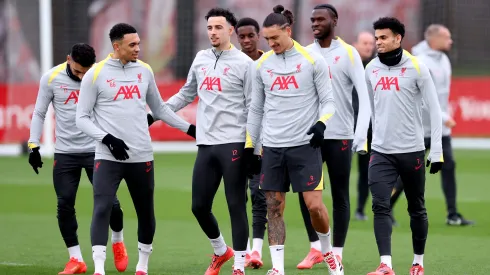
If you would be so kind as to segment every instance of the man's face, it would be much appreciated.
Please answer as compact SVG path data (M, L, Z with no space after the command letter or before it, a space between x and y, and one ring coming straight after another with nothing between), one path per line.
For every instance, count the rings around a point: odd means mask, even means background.
M329 10L325 9L317 9L313 11L310 19L311 25L315 39L324 39L329 36L332 32L337 23L337 20L331 16Z
M453 42L451 38L451 34L449 30L446 28L441 28L438 33L434 35L433 39L436 49L443 51L449 51L451 48Z
M375 36L377 51L380 53L384 53L392 51L400 47L401 43L401 37L400 33L395 35L390 29L378 29L376 30L375 31Z
M357 42L355 43L355 47L359 53L361 58L361 59L365 60L371 57L373 54L375 47L375 39L373 35L369 33L365 32L359 34Z
M272 26L263 28L263 36L266 40L271 49L277 54L285 52L289 44L291 37L291 29L288 25L284 28L280 28L277 24Z
M122 40L118 41L115 42L113 46L116 51L117 51L120 58L126 62L135 62L137 61L140 50L140 39L138 34L136 33L133 33L129 34L125 34Z
M80 65L80 64L76 62L68 55L67 58L67 63L69 64L72 74L79 78L81 80L85 74L91 67L84 67Z
M208 37L213 47L218 47L221 45L225 45L230 42L230 38L232 34L234 28L227 22L225 17L221 16L213 17L208 18L207 29Z
M242 49L247 52L252 52L257 50L257 44L259 40L259 36L257 32L256 31L254 26L242 26L237 29L238 41Z

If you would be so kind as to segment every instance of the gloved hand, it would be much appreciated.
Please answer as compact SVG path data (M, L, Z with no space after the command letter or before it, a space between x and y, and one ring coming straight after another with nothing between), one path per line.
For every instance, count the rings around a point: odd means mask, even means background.
M32 167L36 174L39 174L38 169L38 168L42 168L43 163L39 152L40 147L36 147L32 148L30 153L29 156L29 163Z
M152 125L154 123L154 119L152 115L149 113L148 112L147 117L148 127Z
M196 126L192 124L189 127L187 132L185 133L188 135L194 138L195 140L196 138Z
M310 140L310 145L315 148L321 147L323 143L324 137L324 132L326 127L324 123L320 121L317 121L316 124L311 127L307 133L309 135L313 134L312 138Z
M124 141L115 137L110 134L108 134L103 138L102 143L103 143L108 147L111 153L117 161L118 160L124 160L129 159L129 155L127 154L126 150L129 150L128 146L126 145Z
M261 156L257 155L254 154L254 148L245 148L243 152L244 159L243 162L245 166L245 170L248 178L252 179L254 175L256 175L260 174L261 170L262 162Z
M427 160L426 167L429 167L430 164L430 174L435 174L440 171L441 171L443 164L443 162L432 162L431 164L431 160L428 158Z

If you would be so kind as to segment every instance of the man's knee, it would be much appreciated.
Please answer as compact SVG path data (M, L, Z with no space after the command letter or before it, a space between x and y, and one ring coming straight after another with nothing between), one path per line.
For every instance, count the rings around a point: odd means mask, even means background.
M390 197L384 198L378 197L373 195L372 202L372 210L375 215L390 215L391 210L390 209Z
M423 199L412 199L408 200L407 198L408 205L407 209L409 214L411 218L419 219L423 219L427 217L427 213L424 201Z
M57 211L58 219L62 220L72 218L75 214L75 210L74 205L75 207L75 199L73 198L64 198L58 197L57 204Z
M105 218L110 216L113 205L113 200L106 196L94 196L94 211L93 215L97 218Z
M211 211L211 207L210 203L200 200L194 200L193 199L191 209L192 207L192 212L196 217L209 214Z
M276 192L272 191L268 191L267 193L266 191L266 199L267 211L269 219L277 218L282 217L285 204L284 198L284 193Z
M310 214L310 216L314 217L320 215L320 214L325 208L325 206L322 200L321 191L314 191L310 192L304 192L303 195L305 203L306 206ZM319 193L316 192L321 192Z

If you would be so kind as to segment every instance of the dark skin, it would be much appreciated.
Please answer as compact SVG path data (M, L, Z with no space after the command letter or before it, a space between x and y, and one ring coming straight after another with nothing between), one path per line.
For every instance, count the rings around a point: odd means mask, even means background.
M261 57L262 53L262 52L257 49L257 44L259 40L259 35L256 30L254 26L242 26L237 29L237 35L238 41L241 47L243 52L249 56L253 61L257 60Z
M322 48L326 48L330 47L332 39L334 39L335 35L335 28L337 25L337 17L328 9L314 9L310 19L311 23L311 27L313 31L314 36L317 40L319 44Z

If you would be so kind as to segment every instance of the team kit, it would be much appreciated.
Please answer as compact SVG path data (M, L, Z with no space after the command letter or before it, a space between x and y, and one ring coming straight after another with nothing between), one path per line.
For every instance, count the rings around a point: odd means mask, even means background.
M329 275L345 275L343 252L350 220L349 184L352 158L357 155L363 166L363 198L371 191L375 237L381 262L367 275L395 275L391 257L392 212L391 200L395 185L402 186L407 198L411 224L414 261L406 270L412 275L424 275L423 259L428 231L428 221L424 198L426 166L432 175L446 169L445 159L451 127L448 123L447 106L438 95L442 83L433 76L430 60L444 50L434 47L447 30L444 26L433 26L426 38L427 48L414 55L401 47L406 27L395 17L382 17L373 23L373 30L359 35L355 47L335 35L339 14L333 5L324 4L313 7L310 18L313 38L310 45L302 45L292 38L293 13L278 4L261 24L251 18L237 19L231 11L219 7L209 10L205 18L210 47L197 53L190 67L186 82L176 94L166 101L161 98L151 66L139 59L140 39L136 28L126 23L115 24L108 33L114 50L97 63L94 49L88 44L74 44L65 62L52 68L42 76L31 124L29 142L29 163L37 174L43 163L40 154L40 140L48 106L52 103L55 111L56 129L53 181L57 198L57 216L59 228L69 254L69 260L61 274L80 274L90 272L82 256L77 234L78 225L75 213L75 199L83 169L93 187L93 212L90 230L94 275L104 275L109 228L116 269L120 272L127 270L128 258L123 236L123 211L116 194L122 179L126 181L137 215L138 260L135 269L135 275L150 275L149 262L156 225L154 210L154 158L149 129L154 122L160 120L194 138L198 149L192 176L192 212L210 243L213 254L211 263L201 271L206 275L218 275L224 263L233 259L231 274L244 275L247 268L260 269L263 265L263 242L266 229L272 265L267 275L285 275L284 262L286 227L284 221L285 198L287 191L297 193L310 246L307 256L297 264L297 269L310 269L317 264L323 264ZM212 209L213 199L223 179L231 222L231 244L226 243ZM198 97L196 124L189 123L175 113L193 102ZM327 168L334 208L329 212L323 200L324 183L323 162ZM454 202L448 209L448 224L470 223L457 213ZM249 219L246 208L249 188L252 207L252 233L249 232ZM356 217L363 220L365 199L357 204ZM258 40L264 38L271 50L264 51L257 48ZM237 36L240 48L230 43L233 35Z

